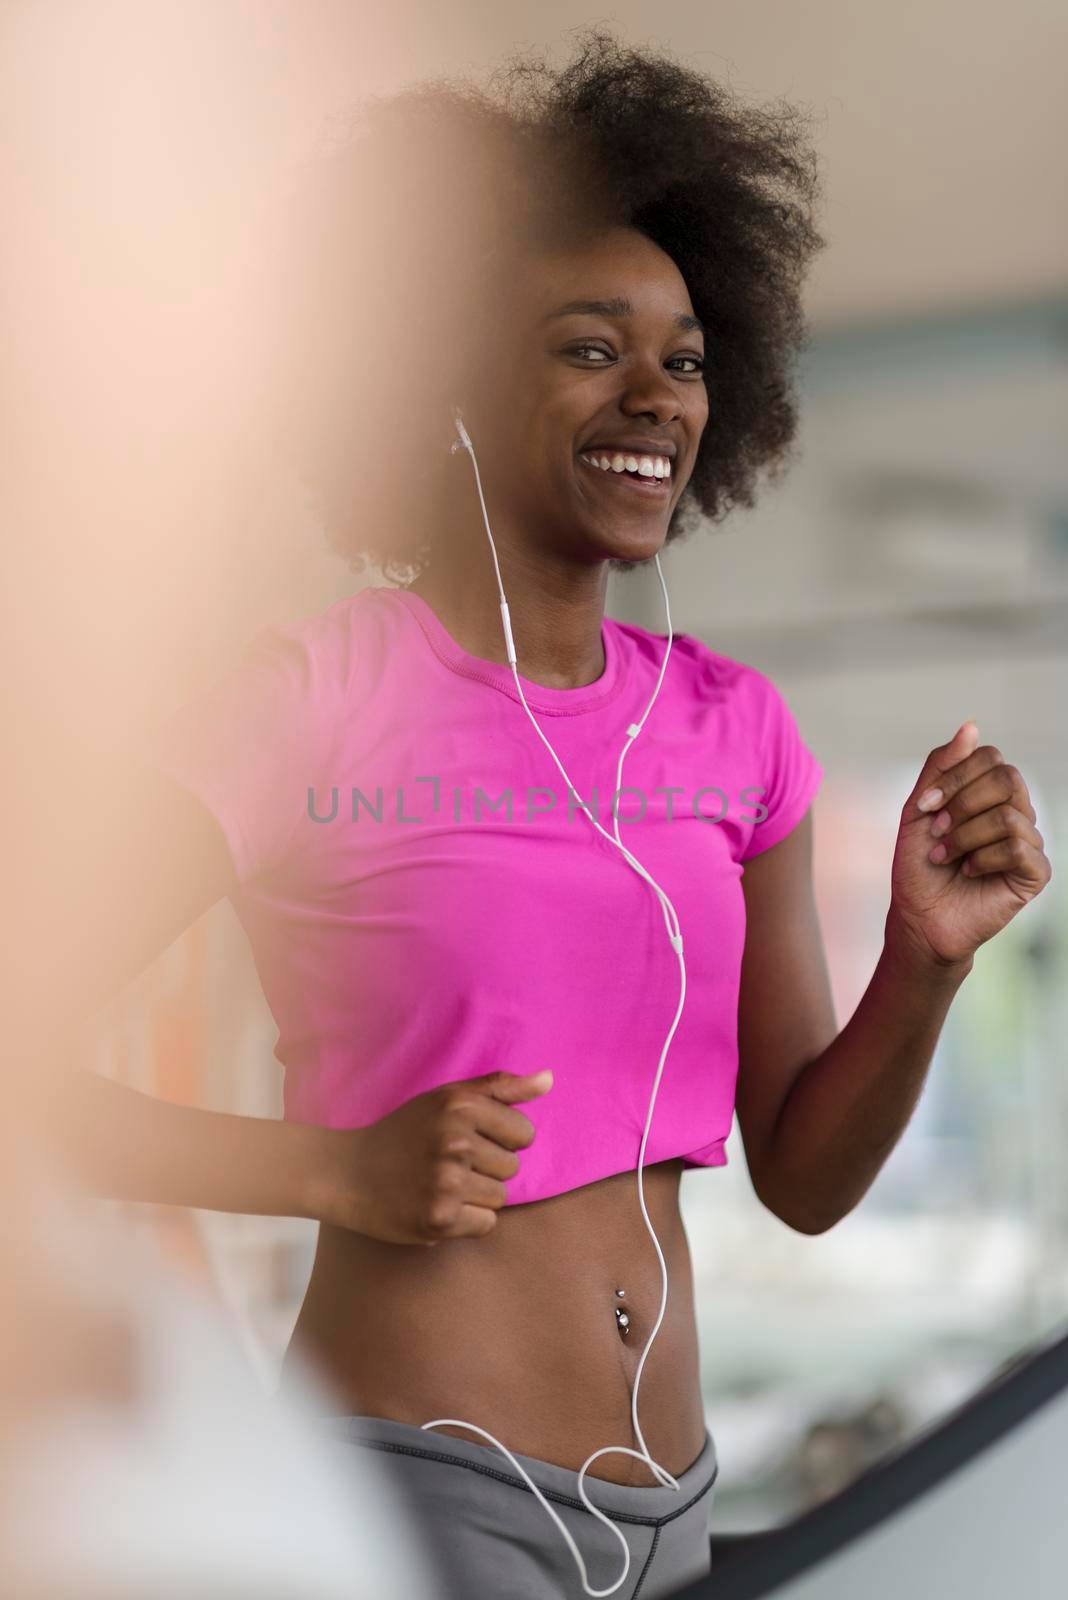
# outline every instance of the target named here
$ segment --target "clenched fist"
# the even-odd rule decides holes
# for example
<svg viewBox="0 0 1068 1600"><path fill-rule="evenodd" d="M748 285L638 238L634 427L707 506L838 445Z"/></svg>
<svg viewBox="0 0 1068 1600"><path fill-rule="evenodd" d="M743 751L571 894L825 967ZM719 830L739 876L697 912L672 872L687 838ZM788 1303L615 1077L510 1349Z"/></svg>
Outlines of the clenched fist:
<svg viewBox="0 0 1068 1600"><path fill-rule="evenodd" d="M923 959L947 966L969 962L978 947L993 937L1045 888L1053 875L1027 785L1021 773L992 745L978 745L979 729L969 719L946 744L930 751L902 813L892 870L892 889L886 936L905 940Z"/></svg>
<svg viewBox="0 0 1068 1600"><path fill-rule="evenodd" d="M552 1088L552 1072L548 1070L525 1076L499 1071L443 1085L418 1095L373 1124L356 1129L326 1130L328 1161L318 1213L322 1221L392 1243L433 1245L446 1238L485 1236L495 1227L498 1212L507 1202L505 1182L519 1171L518 1151L532 1144L535 1129L516 1104L534 1099Z"/></svg>

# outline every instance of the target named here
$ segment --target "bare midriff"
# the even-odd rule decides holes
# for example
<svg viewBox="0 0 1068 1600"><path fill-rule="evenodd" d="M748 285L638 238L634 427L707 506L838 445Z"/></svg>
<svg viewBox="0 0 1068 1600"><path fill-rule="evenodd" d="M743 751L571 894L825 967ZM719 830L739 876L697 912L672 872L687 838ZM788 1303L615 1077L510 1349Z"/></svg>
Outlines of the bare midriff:
<svg viewBox="0 0 1068 1600"><path fill-rule="evenodd" d="M442 1416L466 1420L486 1430L512 1451L578 1471L591 1453L608 1444L640 1449L631 1424L631 1394L637 1366L659 1311L662 1283L659 1263L639 1206L637 1174L632 1170L545 1200L502 1208L493 1232L482 1238L445 1239L430 1247L387 1243L322 1223L311 1278L281 1374L284 1391L293 1353L327 1381L332 1413L379 1417L418 1426ZM646 1166L643 1177L646 1206L668 1265L668 1304L640 1379L638 1416L651 1457L676 1477L697 1459L705 1439L690 1254L679 1206L681 1159ZM628 1485L653 1486L658 1482L647 1465L631 1456L614 1454L598 1457L586 1475ZM471 1431L449 1427L433 1431L488 1446L489 1442Z"/></svg>

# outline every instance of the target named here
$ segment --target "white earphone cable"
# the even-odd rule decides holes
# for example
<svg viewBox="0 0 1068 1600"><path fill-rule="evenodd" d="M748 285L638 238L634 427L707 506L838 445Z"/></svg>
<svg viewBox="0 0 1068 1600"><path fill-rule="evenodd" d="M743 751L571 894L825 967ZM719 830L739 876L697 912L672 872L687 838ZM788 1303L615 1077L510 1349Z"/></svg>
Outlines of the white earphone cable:
<svg viewBox="0 0 1068 1600"><path fill-rule="evenodd" d="M639 722L630 724L618 761L612 834L608 833L580 801L580 808L600 834L618 849L630 866L647 882L659 900L670 942L680 965L680 992L678 1006L659 1059L638 1156L637 1176L640 1208L661 1268L662 1286L659 1313L639 1360L632 1392L631 1415L635 1435L641 1446L640 1452L627 1447L602 1447L589 1456L578 1473L578 1493L589 1511L613 1532L624 1550L624 1569L615 1583L604 1589L590 1588L585 1561L566 1526L513 1454L486 1430L459 1419L444 1418L422 1424L424 1429L448 1426L465 1428L486 1438L510 1460L560 1530L578 1566L585 1594L600 1600L615 1593L625 1581L630 1567L630 1550L620 1529L588 1498L582 1482L592 1462L607 1453L624 1453L646 1463L662 1485L678 1492L679 1482L651 1457L638 1419L638 1393L645 1362L665 1316L668 1293L668 1274L664 1255L647 1211L644 1193L643 1168L654 1109L667 1053L679 1023L685 1001L686 977L682 935L675 909L667 894L620 840L618 803L624 759L649 715L662 685L673 637L667 591L658 554L655 559L665 603L668 639L655 689ZM452 452L465 447L472 459L481 507L496 572L507 653L522 705L573 794L578 792L530 709L519 676L508 608L473 446L458 410L453 412L459 440L451 446Z"/></svg>

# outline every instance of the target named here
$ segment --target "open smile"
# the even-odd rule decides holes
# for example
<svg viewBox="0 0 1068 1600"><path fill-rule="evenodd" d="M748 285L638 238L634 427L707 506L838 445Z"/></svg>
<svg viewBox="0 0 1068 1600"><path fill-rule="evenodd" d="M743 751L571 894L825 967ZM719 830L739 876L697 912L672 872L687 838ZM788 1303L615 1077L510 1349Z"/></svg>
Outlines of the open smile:
<svg viewBox="0 0 1068 1600"><path fill-rule="evenodd" d="M669 474L662 477L641 475L634 471L605 469L594 464L580 454L578 458L588 475L600 480L609 486L618 486L625 492L635 493L647 498L662 500L671 497L672 479Z"/></svg>

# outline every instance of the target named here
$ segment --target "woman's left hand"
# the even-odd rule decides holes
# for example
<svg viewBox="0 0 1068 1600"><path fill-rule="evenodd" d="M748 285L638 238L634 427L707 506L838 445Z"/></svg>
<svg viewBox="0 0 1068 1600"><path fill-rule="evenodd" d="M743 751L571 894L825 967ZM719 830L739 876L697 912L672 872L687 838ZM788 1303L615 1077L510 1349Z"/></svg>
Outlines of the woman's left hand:
<svg viewBox="0 0 1068 1600"><path fill-rule="evenodd" d="M924 957L946 966L970 960L976 948L998 933L1051 880L1052 872L1024 779L993 745L977 746L978 727L968 720L949 742L931 751L903 811L893 860L891 908L886 921ZM939 799L924 799L929 790L941 790Z"/></svg>

